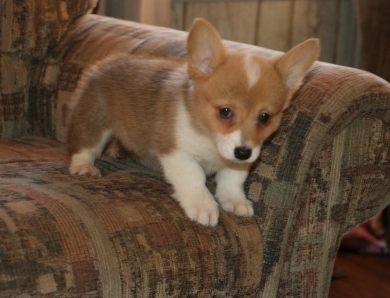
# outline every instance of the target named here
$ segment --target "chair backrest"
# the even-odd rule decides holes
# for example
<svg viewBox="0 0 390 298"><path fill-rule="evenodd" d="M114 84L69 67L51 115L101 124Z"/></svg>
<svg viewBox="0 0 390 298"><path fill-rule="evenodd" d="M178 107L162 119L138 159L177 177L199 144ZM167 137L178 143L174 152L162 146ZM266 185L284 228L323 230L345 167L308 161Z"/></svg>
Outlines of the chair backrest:
<svg viewBox="0 0 390 298"><path fill-rule="evenodd" d="M27 134L31 132L30 125L31 117L35 117L29 113L29 107L33 106L36 99L34 97L35 93L30 91L30 82L38 65L44 60L48 52L52 50L67 30L70 24L83 15L91 11L96 4L97 0L63 1L57 0L41 1L26 0L22 1L3 1L0 22L2 26L0 33L0 115L0 138L8 138Z"/></svg>

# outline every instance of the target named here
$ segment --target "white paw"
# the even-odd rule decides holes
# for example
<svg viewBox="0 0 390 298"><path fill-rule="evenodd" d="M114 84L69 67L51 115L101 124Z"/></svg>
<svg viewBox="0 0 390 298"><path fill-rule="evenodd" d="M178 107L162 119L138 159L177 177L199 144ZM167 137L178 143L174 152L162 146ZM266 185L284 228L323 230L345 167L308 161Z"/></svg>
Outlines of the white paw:
<svg viewBox="0 0 390 298"><path fill-rule="evenodd" d="M220 200L220 202L221 208L228 212L231 212L237 215L249 217L254 215L254 211L252 202L246 199L228 199L224 200Z"/></svg>
<svg viewBox="0 0 390 298"><path fill-rule="evenodd" d="M219 212L218 204L212 199L210 200L201 200L196 202L192 202L184 204L182 206L185 212L190 219L195 221L205 226L216 226L218 222Z"/></svg>
<svg viewBox="0 0 390 298"><path fill-rule="evenodd" d="M85 164L81 165L76 165L70 166L69 171L71 175L88 175L97 177L101 177L101 173L100 170L92 165L88 164Z"/></svg>

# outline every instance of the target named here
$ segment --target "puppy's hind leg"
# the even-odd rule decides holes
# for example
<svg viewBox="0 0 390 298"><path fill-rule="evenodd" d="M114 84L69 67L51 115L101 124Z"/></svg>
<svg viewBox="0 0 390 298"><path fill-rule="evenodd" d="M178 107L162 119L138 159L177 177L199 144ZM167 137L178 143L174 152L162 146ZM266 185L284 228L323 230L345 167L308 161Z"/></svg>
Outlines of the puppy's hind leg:
<svg viewBox="0 0 390 298"><path fill-rule="evenodd" d="M94 166L95 159L100 156L106 144L110 138L112 134L109 130L102 133L97 144L94 146L87 148L80 148L77 152L73 153L71 157L71 161L69 169L70 174L75 175L82 175L101 176L100 170Z"/></svg>

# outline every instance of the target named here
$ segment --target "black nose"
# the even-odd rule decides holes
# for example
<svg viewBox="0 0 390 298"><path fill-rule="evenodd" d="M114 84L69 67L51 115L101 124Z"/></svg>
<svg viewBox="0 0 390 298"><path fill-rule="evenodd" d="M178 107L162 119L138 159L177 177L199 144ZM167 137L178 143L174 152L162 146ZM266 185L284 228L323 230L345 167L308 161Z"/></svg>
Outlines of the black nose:
<svg viewBox="0 0 390 298"><path fill-rule="evenodd" d="M240 147L236 147L234 151L234 154L237 159L241 160L245 160L249 159L252 153L252 150L249 148L242 146Z"/></svg>

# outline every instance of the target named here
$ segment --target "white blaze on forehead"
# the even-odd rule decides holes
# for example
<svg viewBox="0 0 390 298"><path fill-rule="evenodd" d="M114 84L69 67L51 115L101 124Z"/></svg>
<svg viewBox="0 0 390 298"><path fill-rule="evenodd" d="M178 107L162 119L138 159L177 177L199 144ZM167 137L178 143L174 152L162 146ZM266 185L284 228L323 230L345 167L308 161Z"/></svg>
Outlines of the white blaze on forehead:
<svg viewBox="0 0 390 298"><path fill-rule="evenodd" d="M244 62L245 70L247 74L249 88L253 87L259 80L260 78L260 67L258 63L254 60L252 56L248 55L246 55L244 59Z"/></svg>

